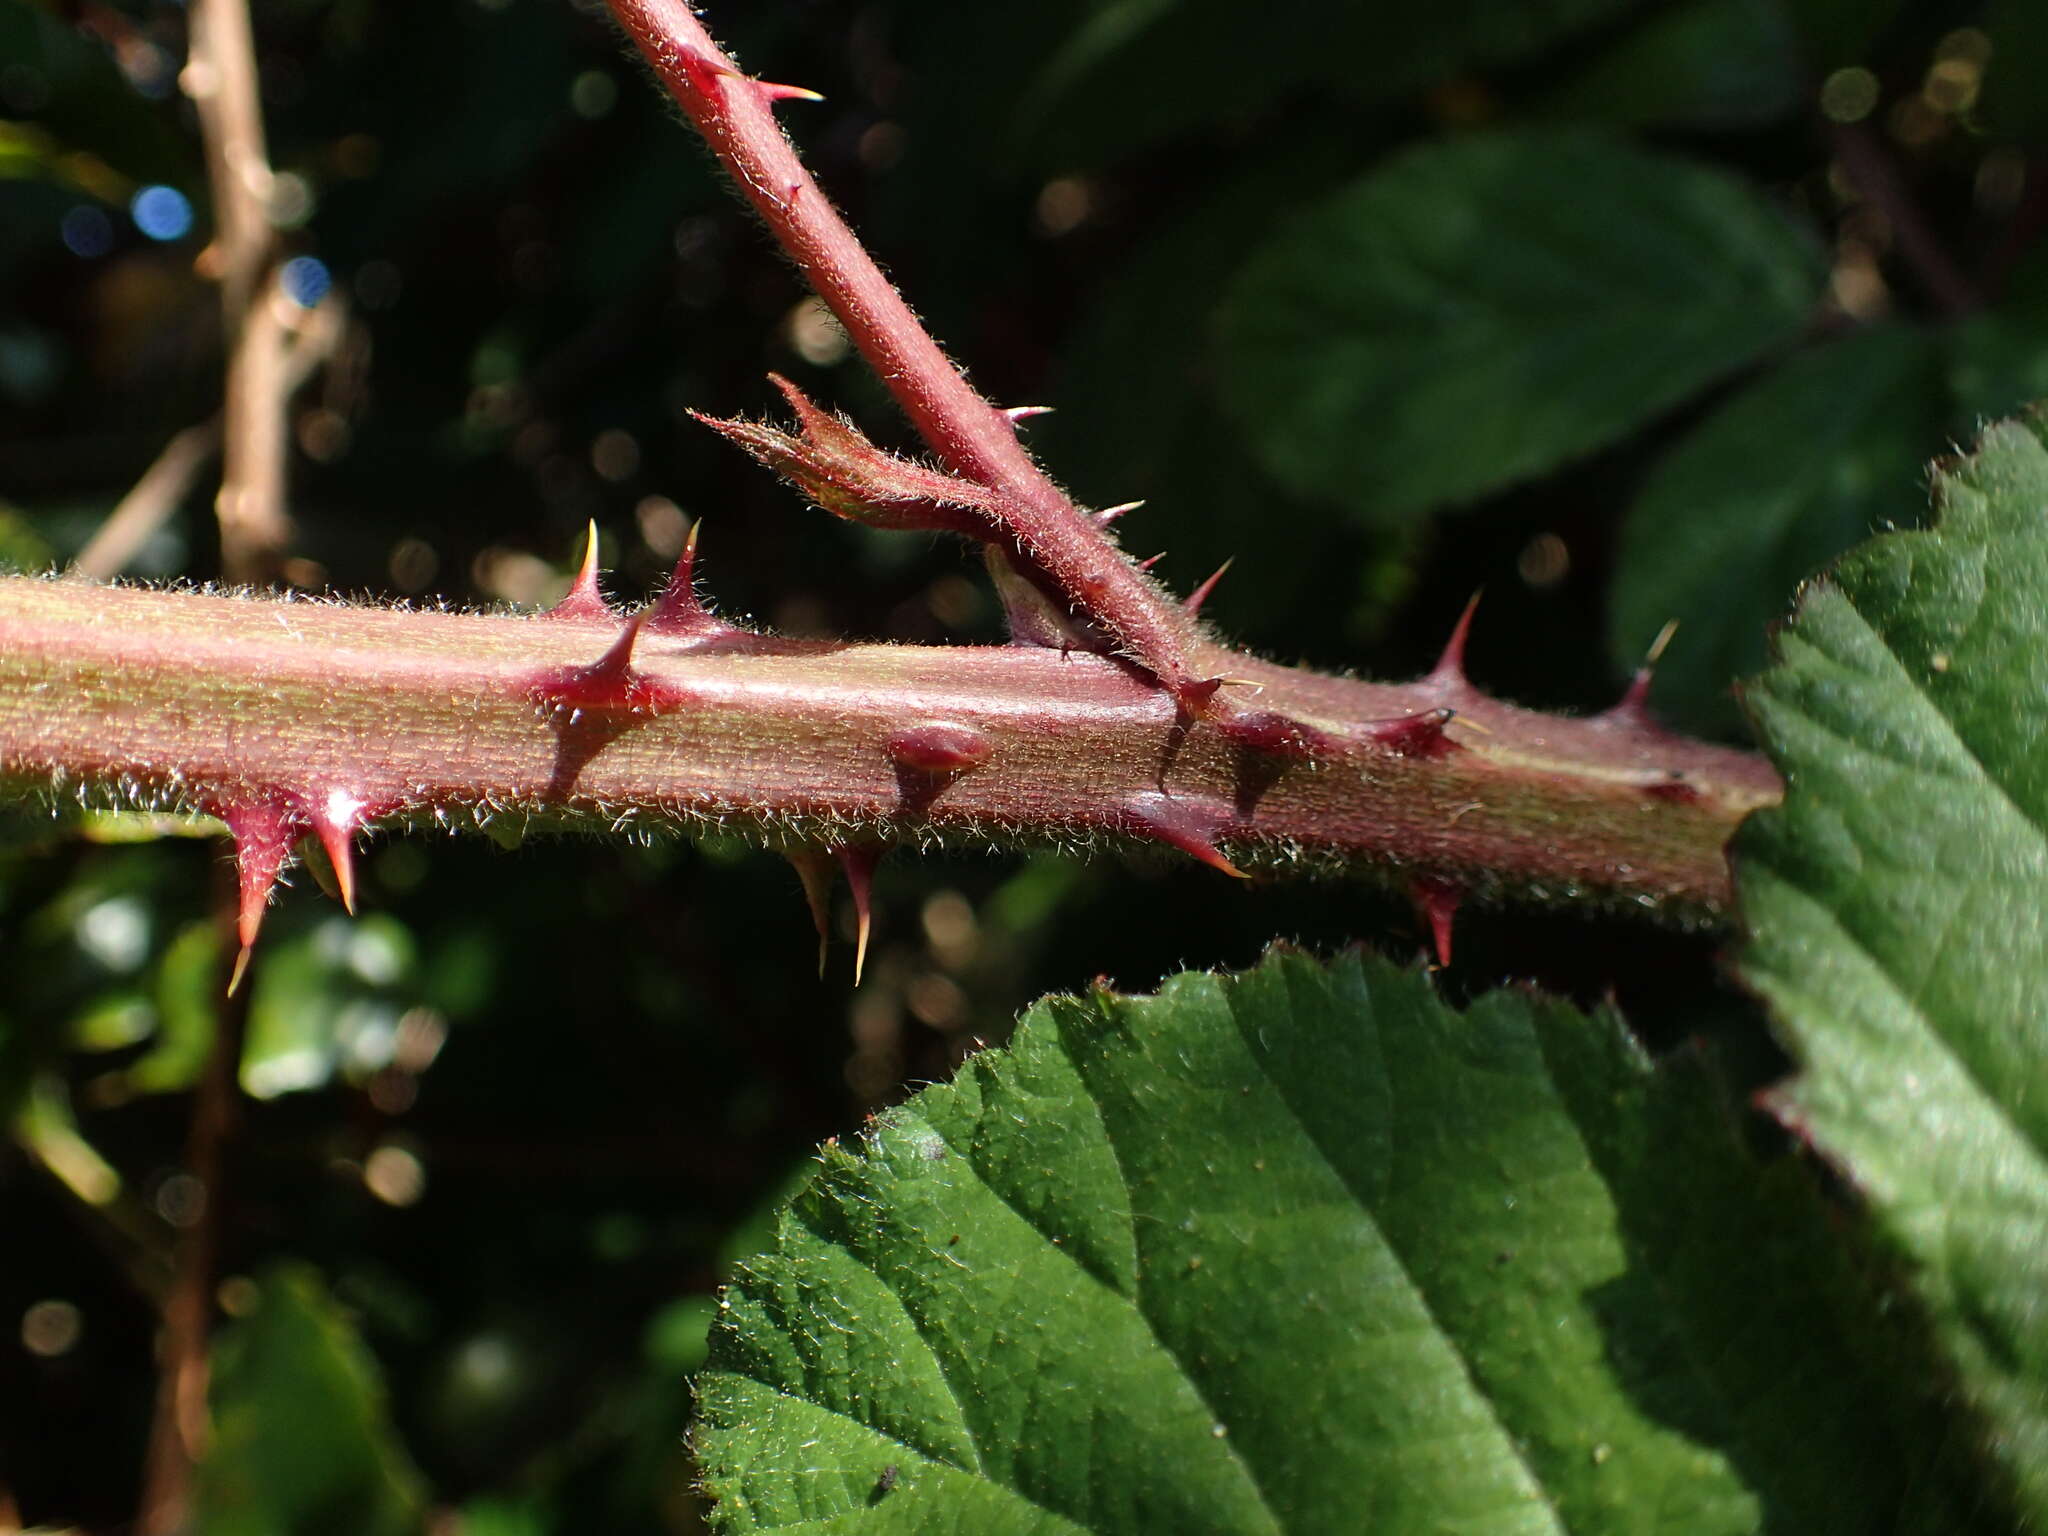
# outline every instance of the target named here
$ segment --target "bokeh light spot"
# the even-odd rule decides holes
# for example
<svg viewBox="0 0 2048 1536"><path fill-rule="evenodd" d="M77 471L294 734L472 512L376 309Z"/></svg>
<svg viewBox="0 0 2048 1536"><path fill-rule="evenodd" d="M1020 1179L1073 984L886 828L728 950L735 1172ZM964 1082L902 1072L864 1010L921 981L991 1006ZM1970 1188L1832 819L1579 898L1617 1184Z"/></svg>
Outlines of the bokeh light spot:
<svg viewBox="0 0 2048 1536"><path fill-rule="evenodd" d="M178 240L189 232L193 223L193 212L189 200L174 188L164 185L149 185L137 192L131 201L130 213L138 229L150 239L165 242Z"/></svg>
<svg viewBox="0 0 2048 1536"><path fill-rule="evenodd" d="M60 225L60 234L64 244L73 254L85 259L94 259L106 255L114 245L114 231L112 223L104 211L91 205L79 205L64 213Z"/></svg>
<svg viewBox="0 0 2048 1536"><path fill-rule="evenodd" d="M289 259L280 270L280 281L284 291L293 301L306 308L313 308L323 300L332 287L332 276L326 265L316 257L302 256Z"/></svg>

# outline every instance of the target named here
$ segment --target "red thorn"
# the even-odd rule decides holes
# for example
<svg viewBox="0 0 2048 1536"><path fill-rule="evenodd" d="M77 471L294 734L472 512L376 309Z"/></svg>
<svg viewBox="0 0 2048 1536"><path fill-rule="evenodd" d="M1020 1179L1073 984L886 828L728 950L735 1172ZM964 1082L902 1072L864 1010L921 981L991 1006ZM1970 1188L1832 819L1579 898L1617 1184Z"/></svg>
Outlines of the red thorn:
<svg viewBox="0 0 2048 1536"><path fill-rule="evenodd" d="M818 939L818 973L821 980L824 976L829 938L829 913L830 895L835 874L835 864L830 854L821 850L800 849L786 851L785 855L799 877Z"/></svg>
<svg viewBox="0 0 2048 1536"><path fill-rule="evenodd" d="M1438 683L1462 685L1466 684L1465 665L1466 648L1475 612L1483 592L1483 588L1469 599L1436 665L1425 680Z"/></svg>
<svg viewBox="0 0 2048 1536"><path fill-rule="evenodd" d="M1041 405L1025 405L1004 408L1001 412L1013 425L1032 418L1053 413L1056 407Z"/></svg>
<svg viewBox="0 0 2048 1536"><path fill-rule="evenodd" d="M1633 675L1620 700L1596 718L1618 724L1656 727L1657 723L1648 708L1648 698L1656 665L1676 632L1678 620L1671 620L1663 626L1646 653L1644 662Z"/></svg>
<svg viewBox="0 0 2048 1536"><path fill-rule="evenodd" d="M723 72L726 78L738 80L752 89L761 100L770 105L783 100L800 100L810 102L822 102L826 99L822 94L810 89L792 85L763 81L730 72Z"/></svg>
<svg viewBox="0 0 2048 1536"><path fill-rule="evenodd" d="M1139 499L1098 511L1092 514L1098 527L1106 528L1128 513L1146 506L1146 500Z"/></svg>
<svg viewBox="0 0 2048 1536"><path fill-rule="evenodd" d="M1419 711L1412 715L1369 724L1368 733L1377 744L1398 756L1437 759L1463 747L1447 735L1447 727L1458 713L1449 707Z"/></svg>
<svg viewBox="0 0 2048 1536"><path fill-rule="evenodd" d="M1677 770L1671 770L1667 778L1642 785L1643 793L1651 798L1677 804L1697 804L1703 797L1701 791Z"/></svg>
<svg viewBox="0 0 2048 1536"><path fill-rule="evenodd" d="M1251 710L1224 717L1216 721L1216 727L1231 741L1254 752L1280 757L1310 759L1333 752L1334 744L1324 732L1278 712L1269 710Z"/></svg>
<svg viewBox="0 0 2048 1536"><path fill-rule="evenodd" d="M1142 571L1148 571L1161 560L1165 557L1168 551L1163 550L1151 556L1137 562L1137 568Z"/></svg>
<svg viewBox="0 0 2048 1536"><path fill-rule="evenodd" d="M1439 967L1446 968L1451 964L1453 920L1463 896L1463 890L1453 883L1431 876L1414 876L1409 883L1409 893L1419 915L1429 929Z"/></svg>
<svg viewBox="0 0 2048 1536"><path fill-rule="evenodd" d="M348 790L335 788L314 803L311 813L313 827L333 869L338 893L346 912L354 916L356 890L352 843L355 834L367 819L365 802Z"/></svg>
<svg viewBox="0 0 2048 1536"><path fill-rule="evenodd" d="M1203 606L1234 562L1234 556L1225 561L1213 574L1199 585L1183 602L1183 609L1192 616L1199 613Z"/></svg>
<svg viewBox="0 0 2048 1536"><path fill-rule="evenodd" d="M720 623L702 604L695 591L693 574L701 524L700 520L692 523L676 566L663 593L645 615L645 628L653 633L693 636L715 632L730 627Z"/></svg>
<svg viewBox="0 0 2048 1536"><path fill-rule="evenodd" d="M558 603L546 611L543 616L552 619L588 620L612 618L600 588L598 578L599 537L594 519L589 525L585 550L581 566L568 591Z"/></svg>
<svg viewBox="0 0 2048 1536"><path fill-rule="evenodd" d="M1156 791L1144 791L1126 797L1121 806L1134 832L1167 843L1225 874L1241 879L1249 877L1222 853L1215 842L1218 834L1233 818L1227 808L1213 803L1171 797Z"/></svg>
<svg viewBox="0 0 2048 1536"><path fill-rule="evenodd" d="M654 715L690 702L693 696L686 689L638 671L631 662L635 646L652 610L642 610L623 621L618 635L597 660L586 665L557 668L544 672L529 686L530 697L553 713L568 711L572 714L587 710L642 715Z"/></svg>
<svg viewBox="0 0 2048 1536"><path fill-rule="evenodd" d="M877 844L859 844L840 847L837 854L848 881L855 907L857 919L857 941L854 983L857 988L861 983L871 930L872 876L887 849Z"/></svg>
<svg viewBox="0 0 2048 1536"><path fill-rule="evenodd" d="M1219 676L1200 680L1185 680L1168 686L1181 710L1198 717L1206 716L1210 704L1227 679Z"/></svg>
<svg viewBox="0 0 2048 1536"><path fill-rule="evenodd" d="M219 813L234 838L239 888L237 931L239 949L227 990L232 996L244 978L270 896L301 825L301 818L284 800L244 803L220 809Z"/></svg>
<svg viewBox="0 0 2048 1536"><path fill-rule="evenodd" d="M992 748L987 735L978 728L962 723L930 719L898 729L888 738L887 749L896 766L932 774L956 774L980 766L990 755Z"/></svg>

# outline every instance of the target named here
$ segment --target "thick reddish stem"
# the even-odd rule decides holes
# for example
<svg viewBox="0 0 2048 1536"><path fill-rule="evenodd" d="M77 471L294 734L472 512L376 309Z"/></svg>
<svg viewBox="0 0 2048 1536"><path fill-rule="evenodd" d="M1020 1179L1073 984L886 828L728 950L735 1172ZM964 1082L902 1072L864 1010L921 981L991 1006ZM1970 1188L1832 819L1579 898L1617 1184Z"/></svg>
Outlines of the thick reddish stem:
<svg viewBox="0 0 2048 1536"><path fill-rule="evenodd" d="M0 776L112 803L205 809L277 806L303 831L342 793L351 830L368 820L415 824L507 816L589 826L720 825L786 848L903 842L1150 845L1255 873L1336 872L1431 875L1473 892L1610 902L1690 920L1714 915L1729 898L1723 844L1744 814L1777 798L1778 782L1762 760L1613 716L1572 721L1505 706L1466 687L1446 720L1439 678L1398 686L1321 676L1208 649L1196 657L1248 679L1279 725L1239 733L1196 728L1152 682L1102 657L1029 647L915 647L783 641L730 629L711 644L639 625L627 656L617 616L603 623L368 609L0 578ZM1389 724L1420 720L1443 750L1415 751Z"/></svg>

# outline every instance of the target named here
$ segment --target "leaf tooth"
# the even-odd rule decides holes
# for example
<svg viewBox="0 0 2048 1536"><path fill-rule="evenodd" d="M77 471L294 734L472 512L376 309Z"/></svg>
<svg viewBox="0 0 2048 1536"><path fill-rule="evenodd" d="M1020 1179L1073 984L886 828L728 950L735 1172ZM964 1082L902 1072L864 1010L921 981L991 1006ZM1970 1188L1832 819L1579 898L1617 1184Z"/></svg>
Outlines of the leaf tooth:
<svg viewBox="0 0 2048 1536"><path fill-rule="evenodd" d="M237 955L227 989L231 996L243 981L267 906L304 820L289 800L281 796L275 799L246 800L219 807L217 812L234 838L238 878Z"/></svg>
<svg viewBox="0 0 2048 1536"><path fill-rule="evenodd" d="M1428 929L1439 968L1447 968L1451 962L1454 918L1464 895L1463 889L1454 883L1434 876L1417 875L1409 878L1408 891L1417 913Z"/></svg>
<svg viewBox="0 0 2048 1536"><path fill-rule="evenodd" d="M584 555L577 574L565 596L542 615L547 618L586 621L612 618L600 588L598 571L599 537L596 523L593 519L588 526Z"/></svg>
<svg viewBox="0 0 2048 1536"><path fill-rule="evenodd" d="M1216 842L1221 830L1234 819L1228 807L1210 801L1170 796L1160 791L1142 791L1127 796L1121 803L1128 830L1171 846L1228 875L1238 878L1249 878L1222 853Z"/></svg>
<svg viewBox="0 0 2048 1536"><path fill-rule="evenodd" d="M887 850L880 844L863 843L842 846L835 851L849 883L857 918L857 941L854 983L857 988L861 983L871 931L872 885L874 871Z"/></svg>

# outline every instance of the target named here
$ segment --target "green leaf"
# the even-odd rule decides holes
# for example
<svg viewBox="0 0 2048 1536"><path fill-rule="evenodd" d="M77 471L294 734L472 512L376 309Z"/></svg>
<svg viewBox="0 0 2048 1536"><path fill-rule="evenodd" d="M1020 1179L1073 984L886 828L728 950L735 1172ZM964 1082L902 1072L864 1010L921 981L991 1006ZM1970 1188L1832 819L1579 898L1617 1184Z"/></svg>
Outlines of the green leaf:
<svg viewBox="0 0 2048 1536"><path fill-rule="evenodd" d="M1541 95L1536 104L1543 111L1627 125L1669 125L1719 130L1765 122L1788 112L1798 97L1801 81L1796 40L1780 0L1691 0L1657 9L1624 38Z"/></svg>
<svg viewBox="0 0 2048 1536"><path fill-rule="evenodd" d="M1406 519L1525 480L1606 445L1798 333L1819 291L1820 271L1811 244L1750 185L1711 168L1582 134L1528 134L1437 143L1401 155L1283 229L1240 273L1220 319L1226 397L1276 478L1300 493L1329 497L1370 521Z"/></svg>
<svg viewBox="0 0 2048 1536"><path fill-rule="evenodd" d="M1994 127L2035 144L2048 140L2048 101L2044 101L2041 84L2044 69L2048 69L2048 12L2034 0L1993 0L1984 19L1992 45L1983 83L1983 106Z"/></svg>
<svg viewBox="0 0 2048 1536"><path fill-rule="evenodd" d="M1938 479L1939 526L1866 544L1810 590L1779 642L1780 661L1747 691L1759 728L1789 785L1782 809L1754 818L1737 843L1740 893L1752 935L1741 968L1772 1008L1803 1071L1785 1095L1784 1113L1862 1192L1882 1233L1907 1263L1959 1396L2035 1527L2048 1523L2048 1128L2048 764L2042 704L2048 693L2048 454L2039 420L1992 427L1974 455Z"/></svg>
<svg viewBox="0 0 2048 1536"><path fill-rule="evenodd" d="M1100 164L1204 126L1245 119L1299 92L1318 88L1363 101L1382 101L1422 89L1457 72L1514 64L1630 8L1634 0L1548 0L1541 4L1502 5L1486 0L1457 0L1404 11L1395 22L1381 6L1332 6L1325 0L1269 0L1256 17L1256 51L1248 57L1244 8L1230 0L1098 0L1076 24L1069 23L1019 99L1014 132L1040 163Z"/></svg>
<svg viewBox="0 0 2048 1536"><path fill-rule="evenodd" d="M1889 524L1918 522L1923 500L1918 476L1924 454L1939 442L1947 414L1939 345L1928 332L1896 327L1872 329L1823 345L1765 376L1717 408L1660 463L1629 512L1621 536L1611 600L1613 650L1619 666L1632 670L1665 622L1678 620L1677 636L1658 666L1655 697L1659 710L1694 729L1736 731L1741 719L1729 685L1765 663L1766 627L1786 613L1798 584L1860 539Z"/></svg>
<svg viewBox="0 0 2048 1536"><path fill-rule="evenodd" d="M255 1311L224 1330L213 1349L211 1397L214 1436L197 1476L194 1529L203 1536L396 1536L421 1528L421 1482L391 1434L378 1370L349 1320L312 1270L286 1265L264 1277Z"/></svg>
<svg viewBox="0 0 2048 1536"><path fill-rule="evenodd" d="M1699 1065L1653 1073L1616 1022L1520 994L1492 994L1462 1016L1439 1001L1427 977L1352 955L1330 966L1279 952L1242 977L1179 976L1155 998L1053 998L1030 1011L1014 1042L876 1121L857 1152L834 1145L782 1221L774 1252L742 1268L725 1298L701 1392L700 1452L722 1529L1020 1532L1633 1531L1861 1530L1890 1526L1909 1487L1935 1491L1906 1399L1843 1344L1863 1316L1796 1165L1758 1166Z"/></svg>

